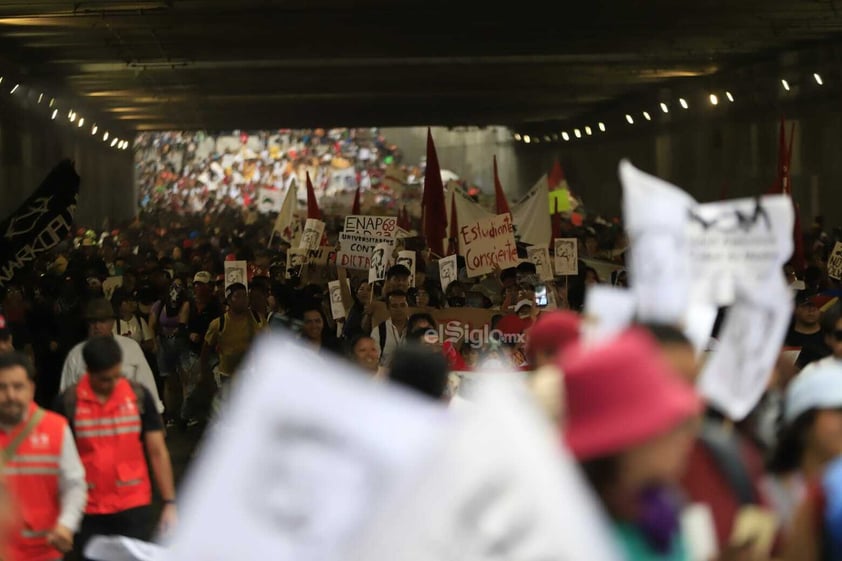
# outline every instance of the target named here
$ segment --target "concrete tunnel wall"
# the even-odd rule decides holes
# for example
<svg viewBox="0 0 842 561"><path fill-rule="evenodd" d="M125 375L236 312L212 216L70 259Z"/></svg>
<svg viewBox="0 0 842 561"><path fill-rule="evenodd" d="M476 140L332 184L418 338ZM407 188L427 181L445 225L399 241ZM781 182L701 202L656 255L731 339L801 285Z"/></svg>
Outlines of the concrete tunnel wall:
<svg viewBox="0 0 842 561"><path fill-rule="evenodd" d="M94 138L87 127L79 128L69 124L67 119L50 120L43 115L9 104L0 104L0 217L4 218L16 210L23 201L37 188L52 168L62 159L69 158L75 162L75 168L81 179L75 224L99 228L103 226L106 217L110 217L113 223L133 218L136 210L133 163L131 150L119 151L102 142L102 131Z"/></svg>

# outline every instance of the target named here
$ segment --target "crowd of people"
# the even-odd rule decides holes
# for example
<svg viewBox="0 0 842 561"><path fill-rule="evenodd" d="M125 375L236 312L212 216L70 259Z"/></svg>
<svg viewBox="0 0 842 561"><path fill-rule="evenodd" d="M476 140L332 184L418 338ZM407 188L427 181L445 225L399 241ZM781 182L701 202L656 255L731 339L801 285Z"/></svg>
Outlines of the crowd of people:
<svg viewBox="0 0 842 561"><path fill-rule="evenodd" d="M165 438L172 431L190 431L214 418L224 405L252 343L265 331L281 330L315 353L344 358L379 383L396 383L448 407L468 406L470 395L458 387L474 373L523 370L539 404L557 427L612 524L618 547L628 559L689 559L690 544L681 515L691 505L706 505L719 547L718 559L841 559L842 525L839 512L842 444L842 318L838 282L827 276L827 261L839 233L828 234L820 217L805 236L807 269L785 271L797 295L792 325L765 396L747 418L735 423L693 389L704 359L677 325L638 324L596 347L581 344L588 319L581 316L590 287L603 283L626 285L624 262L628 240L619 221L588 217L581 226L564 225L579 242L579 274L542 280L522 245L520 265L471 278L460 255L457 278L442 288L438 260L411 231L396 247L418 252L413 270L400 263L389 266L383 281L369 282L369 272L339 268L333 260L290 267L289 244L274 234L272 214L246 220L250 204L229 204L233 187L244 197L252 187L226 180L237 175L224 170L216 187L201 186L202 193L224 193L213 220L183 205L199 184L173 184L165 176L179 166L210 166L215 157L170 162L167 152L190 154L206 139L185 135L148 137L140 145L162 156L157 168L142 168L144 211L138 219L105 232L81 228L3 287L0 303L0 431L7 493L0 502L22 514L3 521L12 560L54 561L75 548L78 555L92 536L103 533L148 538L153 479L164 504L158 528L165 533L177 524L176 491ZM312 132L294 141L316 157L360 156L359 133ZM247 261L245 282L228 282L225 261ZM399 160L399 153L372 137L370 151ZM326 244L335 244L338 221L327 216ZM337 280L341 288L341 314L327 283ZM285 174L264 176L258 163L260 181L286 181ZM590 264L609 264L607 275ZM208 170L195 168L196 179Z"/></svg>

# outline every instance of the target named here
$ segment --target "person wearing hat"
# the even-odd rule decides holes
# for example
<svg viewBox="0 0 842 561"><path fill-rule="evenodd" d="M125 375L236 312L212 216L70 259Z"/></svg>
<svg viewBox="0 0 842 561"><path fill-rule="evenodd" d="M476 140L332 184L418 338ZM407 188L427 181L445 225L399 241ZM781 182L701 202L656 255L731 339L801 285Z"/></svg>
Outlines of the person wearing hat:
<svg viewBox="0 0 842 561"><path fill-rule="evenodd" d="M581 345L566 351L557 365L564 374L566 397L566 415L561 427L564 442L580 464L587 479L613 523L617 543L627 559L676 560L688 559L680 533L680 511L676 488L695 435L696 421L701 409L701 402L691 387L684 383L660 355L656 343L641 329L631 329L607 342L590 346Z"/></svg>
<svg viewBox="0 0 842 561"><path fill-rule="evenodd" d="M791 383L785 393L782 424L777 444L772 453L767 467L771 475L762 481L766 493L785 526L791 526L796 509L806 496L809 485L820 478L826 465L834 458L842 453L842 361L824 361L808 365Z"/></svg>
<svg viewBox="0 0 842 561"><path fill-rule="evenodd" d="M139 344L131 338L120 335L113 335L116 315L110 302L105 297L88 301L84 311L84 318L88 326L88 338L109 336L113 336L122 350L122 371L125 378L140 383L148 389L153 397L159 412L163 412L164 406L160 399L152 371ZM66 358L63 366L60 383L60 391L64 391L68 387L77 383L87 371L82 351L86 342L83 341L72 348Z"/></svg>
<svg viewBox="0 0 842 561"><path fill-rule="evenodd" d="M799 366L805 366L810 362L824 358L831 354L831 349L821 323L822 315L821 311L817 304L816 295L806 290L802 290L797 293L793 318L793 324L785 339L785 346L800 348L801 352L797 360Z"/></svg>

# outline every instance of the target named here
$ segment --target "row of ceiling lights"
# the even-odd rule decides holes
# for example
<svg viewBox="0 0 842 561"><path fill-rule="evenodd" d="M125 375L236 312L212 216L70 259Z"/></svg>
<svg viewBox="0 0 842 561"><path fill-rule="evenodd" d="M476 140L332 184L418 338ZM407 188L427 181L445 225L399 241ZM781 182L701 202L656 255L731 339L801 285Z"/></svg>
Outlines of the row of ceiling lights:
<svg viewBox="0 0 842 561"><path fill-rule="evenodd" d="M527 144L537 144L543 142L547 143L562 140L566 142L572 140L581 139L585 136L592 136L595 132L589 124L581 128L574 128L571 134L564 130L559 133L546 134L542 136L517 133L512 134L515 140ZM720 102L720 97L715 93L710 93L707 98L710 105L717 106ZM687 110L691 107L684 97L679 97L678 104L682 110ZM824 86L824 81L820 73L813 73L813 79L818 86ZM660 112L666 114L670 113L670 106L665 102L659 102ZM631 113L625 113L625 120L628 125L635 125L635 116ZM781 86L786 93L791 91L790 83L785 79L781 79ZM652 114L645 110L640 113L644 120L649 121L653 120ZM724 95L728 102L735 103L735 98L731 92L726 90ZM600 121L597 126L600 132L605 133L607 129L605 123Z"/></svg>
<svg viewBox="0 0 842 561"><path fill-rule="evenodd" d="M125 150L129 148L130 144L128 140L122 139L112 135L109 131L104 131L102 135L102 141L111 147L120 150ZM67 114L67 119L71 124L75 124L77 128L83 128L85 124L85 118L79 115L71 108ZM56 104L55 98L50 97L47 105L52 111L50 117L52 121L58 118L60 111ZM9 91L9 95L15 95L22 87L20 83L16 83ZM91 127L91 136L97 136L99 129L98 125L94 123ZM37 104L41 104L47 97L42 91L37 98ZM0 76L0 86L2 86L5 77Z"/></svg>

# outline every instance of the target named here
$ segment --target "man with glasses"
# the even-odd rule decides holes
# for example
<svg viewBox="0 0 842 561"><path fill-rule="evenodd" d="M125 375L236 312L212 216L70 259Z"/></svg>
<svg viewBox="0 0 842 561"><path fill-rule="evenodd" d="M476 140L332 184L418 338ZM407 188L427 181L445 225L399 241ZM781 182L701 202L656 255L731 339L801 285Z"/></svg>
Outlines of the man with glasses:
<svg viewBox="0 0 842 561"><path fill-rule="evenodd" d="M122 372L124 377L129 380L138 382L148 389L154 399L158 412L163 412L164 406L160 399L152 371L141 348L136 341L130 338L113 334L115 315L112 305L104 298L100 298L89 301L85 309L84 318L87 322L89 338L112 336L121 348L123 358L122 365ZM82 352L84 341L71 349L65 360L61 377L60 392L78 382L86 372L86 367Z"/></svg>

